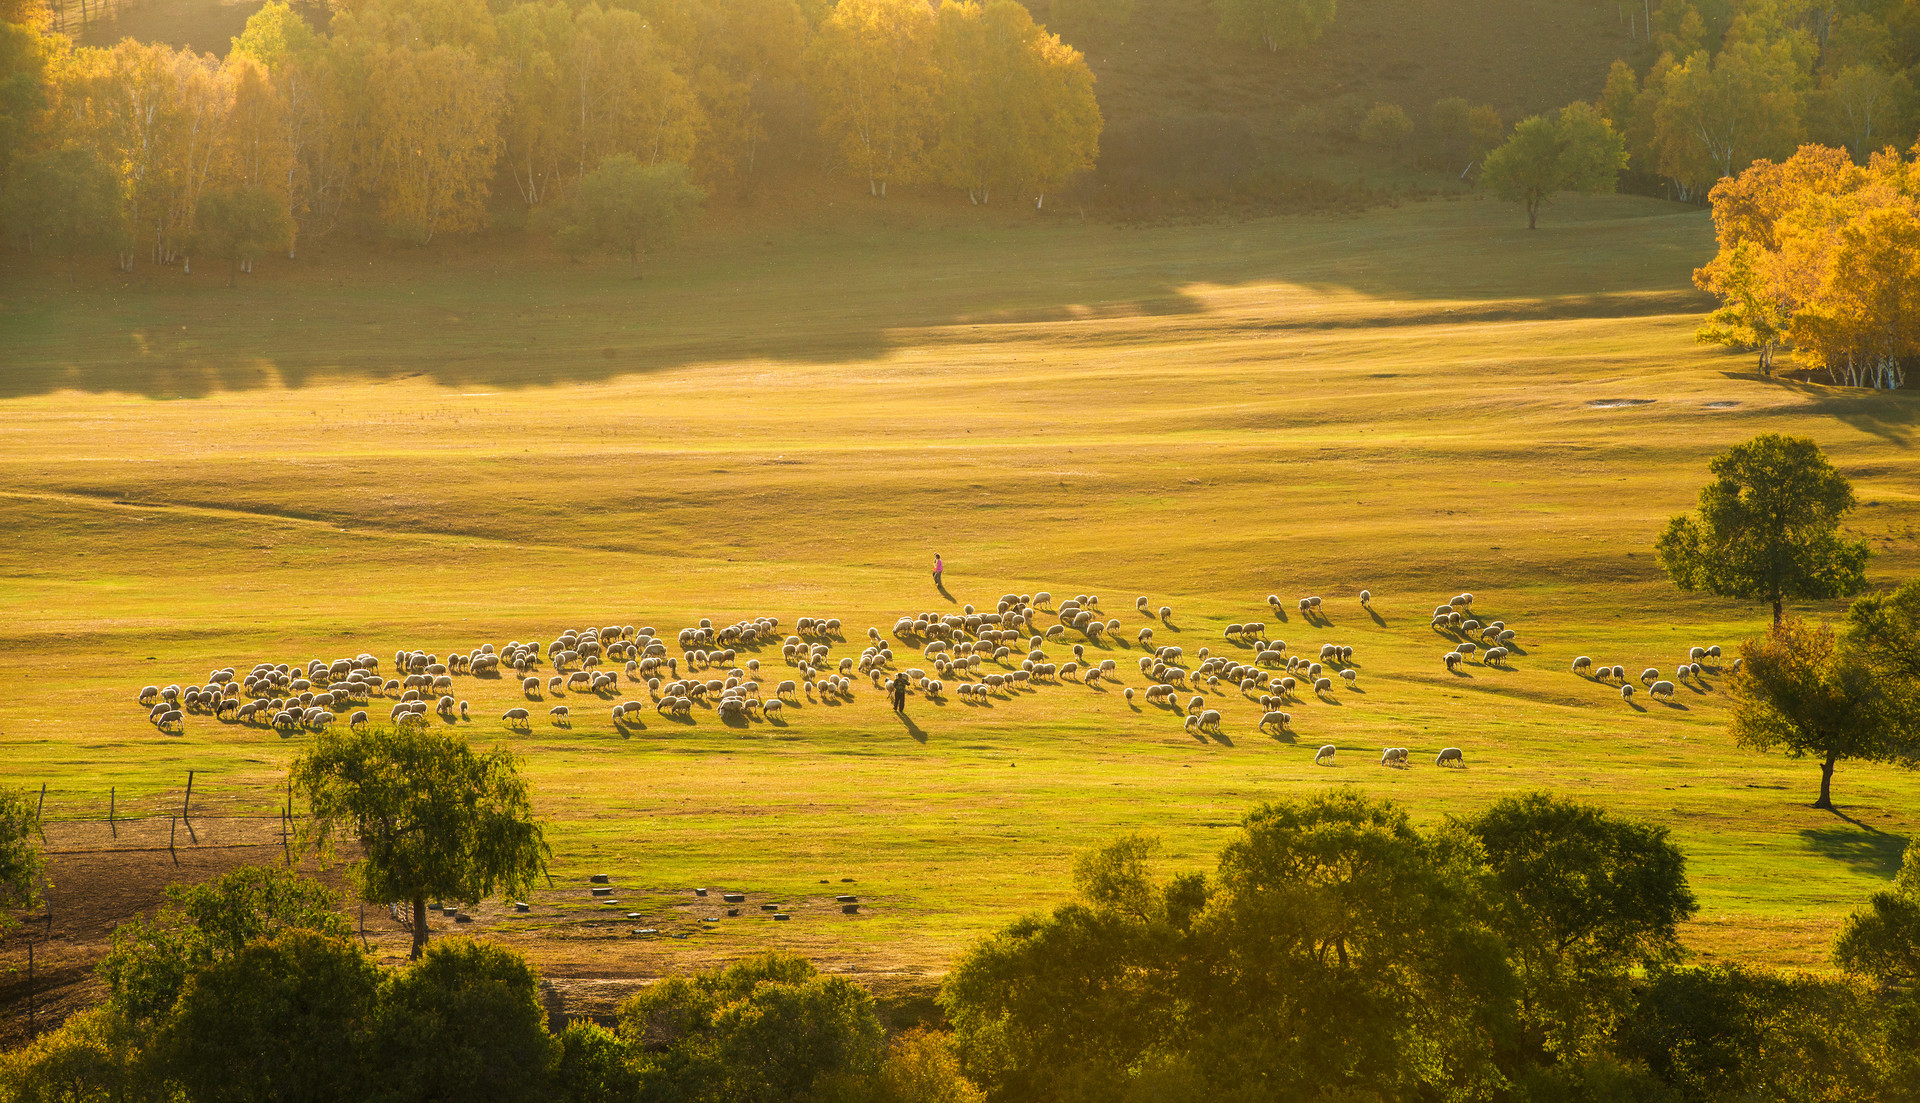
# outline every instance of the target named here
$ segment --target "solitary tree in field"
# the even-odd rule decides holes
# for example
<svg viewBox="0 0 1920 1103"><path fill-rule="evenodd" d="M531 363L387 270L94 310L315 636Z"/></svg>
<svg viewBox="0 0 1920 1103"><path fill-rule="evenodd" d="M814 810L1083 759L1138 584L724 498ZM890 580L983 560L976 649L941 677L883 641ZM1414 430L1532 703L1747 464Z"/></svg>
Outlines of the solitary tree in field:
<svg viewBox="0 0 1920 1103"><path fill-rule="evenodd" d="M582 255L601 249L626 255L636 270L643 252L669 241L698 210L706 195L689 180L686 166L676 163L644 165L627 153L609 157L581 180L576 192L557 211L556 245L572 255Z"/></svg>
<svg viewBox="0 0 1920 1103"><path fill-rule="evenodd" d="M1728 684L1734 700L1729 725L1738 745L1759 750L1782 749L1792 757L1819 757L1822 767L1820 790L1813 807L1831 809L1831 781L1836 764L1842 760L1894 762L1912 766L1916 759L1896 693L1849 649L1842 648L1829 628L1811 626L1796 617L1775 625L1769 635L1741 645L1742 670Z"/></svg>
<svg viewBox="0 0 1920 1103"><path fill-rule="evenodd" d="M1865 541L1846 541L1839 533L1840 518L1855 505L1852 489L1812 440L1765 433L1731 449L1709 463L1716 480L1701 490L1697 512L1673 518L1656 545L1663 568L1680 589L1771 604L1775 625L1781 624L1786 598L1828 599L1858 594L1865 586L1865 567L1870 551Z"/></svg>
<svg viewBox="0 0 1920 1103"><path fill-rule="evenodd" d="M45 861L38 839L39 824L33 803L23 791L0 787L0 935L14 924L10 910L34 907L39 901Z"/></svg>
<svg viewBox="0 0 1920 1103"><path fill-rule="evenodd" d="M243 266L250 272L253 260L267 252L290 248L293 240L293 222L283 202L264 187L250 186L211 192L203 196L197 206L195 246L202 254L230 263L228 286L233 286Z"/></svg>
<svg viewBox="0 0 1920 1103"><path fill-rule="evenodd" d="M310 805L311 817L302 830L302 848L315 847L327 855L335 838L352 834L364 851L354 873L363 899L374 904L411 903L413 915L412 956L417 958L427 942L426 903L431 897L472 905L496 893L524 895L542 872L548 849L531 809L527 785L505 748L480 755L458 736L438 732L381 728L368 731L324 734L291 765L293 783Z"/></svg>
<svg viewBox="0 0 1920 1103"><path fill-rule="evenodd" d="M1626 167L1628 156L1624 138L1588 103L1569 104L1557 117L1535 116L1520 123L1506 143L1485 156L1480 180L1500 199L1525 204L1530 229L1536 229L1539 209L1560 191L1607 193L1615 189L1619 172Z"/></svg>

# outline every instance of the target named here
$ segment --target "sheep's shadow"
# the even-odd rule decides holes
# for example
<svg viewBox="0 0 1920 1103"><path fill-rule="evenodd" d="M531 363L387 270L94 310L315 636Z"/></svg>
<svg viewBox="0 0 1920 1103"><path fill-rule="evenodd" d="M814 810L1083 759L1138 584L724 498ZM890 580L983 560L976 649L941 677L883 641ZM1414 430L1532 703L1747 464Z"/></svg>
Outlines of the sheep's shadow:
<svg viewBox="0 0 1920 1103"><path fill-rule="evenodd" d="M1472 679L1474 678L1470 671L1463 670L1458 666L1449 668L1449 673L1461 678Z"/></svg>
<svg viewBox="0 0 1920 1103"><path fill-rule="evenodd" d="M1277 606L1269 606L1276 620L1280 623L1290 623L1290 619L1285 610Z"/></svg>
<svg viewBox="0 0 1920 1103"><path fill-rule="evenodd" d="M1187 728L1187 733L1193 737L1196 742L1204 746L1208 741L1207 736L1196 728Z"/></svg>
<svg viewBox="0 0 1920 1103"><path fill-rule="evenodd" d="M1367 692L1364 688L1356 685L1351 685L1346 687L1346 692L1358 694L1365 696Z"/></svg>
<svg viewBox="0 0 1920 1103"><path fill-rule="evenodd" d="M1324 694L1316 693L1314 698L1322 703L1338 707L1344 707L1344 704L1338 698Z"/></svg>
<svg viewBox="0 0 1920 1103"><path fill-rule="evenodd" d="M1387 621L1375 610L1370 606L1366 606L1366 611L1377 627L1387 627Z"/></svg>
<svg viewBox="0 0 1920 1103"><path fill-rule="evenodd" d="M1530 654L1525 648L1513 643L1507 643L1499 645L1506 648L1510 654L1522 657L1526 657Z"/></svg>
<svg viewBox="0 0 1920 1103"><path fill-rule="evenodd" d="M1268 729L1274 741L1288 745L1293 745L1297 743L1297 736L1291 730L1284 728Z"/></svg>
<svg viewBox="0 0 1920 1103"><path fill-rule="evenodd" d="M1626 699L1626 704L1633 710L1640 713L1645 713L1648 711L1644 705L1640 704L1637 700L1631 699Z"/></svg>
<svg viewBox="0 0 1920 1103"><path fill-rule="evenodd" d="M661 714L670 721L686 727L690 727L695 726L696 722L691 713L681 713L676 712Z"/></svg>
<svg viewBox="0 0 1920 1103"><path fill-rule="evenodd" d="M1670 708L1679 711L1690 711L1689 707L1683 703L1673 700L1670 698L1659 702Z"/></svg>
<svg viewBox="0 0 1920 1103"><path fill-rule="evenodd" d="M772 727L783 729L790 727L785 719L778 715L774 716L763 716L764 722Z"/></svg>
<svg viewBox="0 0 1920 1103"><path fill-rule="evenodd" d="M1230 748L1235 746L1230 737L1223 731L1215 730L1209 734L1213 740L1222 745Z"/></svg>
<svg viewBox="0 0 1920 1103"><path fill-rule="evenodd" d="M1698 684L1692 683L1679 683L1699 695L1704 696L1710 692L1710 688L1703 683Z"/></svg>

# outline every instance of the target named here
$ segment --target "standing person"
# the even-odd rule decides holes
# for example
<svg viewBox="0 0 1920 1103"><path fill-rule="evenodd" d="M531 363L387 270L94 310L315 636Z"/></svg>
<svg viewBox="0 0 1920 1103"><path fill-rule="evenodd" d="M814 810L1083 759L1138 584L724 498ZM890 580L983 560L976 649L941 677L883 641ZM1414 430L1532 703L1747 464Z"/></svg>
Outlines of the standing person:
<svg viewBox="0 0 1920 1103"><path fill-rule="evenodd" d="M891 686L894 711L904 713L908 686L908 679L906 673L897 673Z"/></svg>
<svg viewBox="0 0 1920 1103"><path fill-rule="evenodd" d="M937 552L934 558L933 575L933 579L937 588L943 588L942 582L943 562L940 555Z"/></svg>

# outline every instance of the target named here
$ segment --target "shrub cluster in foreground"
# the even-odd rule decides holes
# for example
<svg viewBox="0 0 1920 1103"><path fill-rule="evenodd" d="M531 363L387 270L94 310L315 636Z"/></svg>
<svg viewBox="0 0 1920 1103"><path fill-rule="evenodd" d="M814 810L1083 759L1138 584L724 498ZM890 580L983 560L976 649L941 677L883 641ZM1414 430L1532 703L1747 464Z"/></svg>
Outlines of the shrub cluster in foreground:
<svg viewBox="0 0 1920 1103"><path fill-rule="evenodd" d="M1078 899L982 939L957 962L939 997L953 1034L918 1030L889 1038L865 989L792 956L766 953L719 970L658 981L622 1005L614 1029L579 1021L551 1034L534 970L515 952L479 941L447 940L405 968L380 968L360 949L326 888L288 873L252 867L174 894L159 916L123 924L101 969L107 1002L0 1060L0 1101L488 1100L884 1103L1312 1100L1661 1101L1920 1100L1920 926L1920 848L1913 848L1897 881L1845 924L1834 957L1852 979L1789 975L1730 965L1685 967L1676 929L1696 910L1681 856L1664 829L1542 793L1506 798L1477 815L1420 829L1396 805L1346 789L1256 808L1221 852L1215 870L1156 878L1154 841L1131 834L1077 860Z"/></svg>

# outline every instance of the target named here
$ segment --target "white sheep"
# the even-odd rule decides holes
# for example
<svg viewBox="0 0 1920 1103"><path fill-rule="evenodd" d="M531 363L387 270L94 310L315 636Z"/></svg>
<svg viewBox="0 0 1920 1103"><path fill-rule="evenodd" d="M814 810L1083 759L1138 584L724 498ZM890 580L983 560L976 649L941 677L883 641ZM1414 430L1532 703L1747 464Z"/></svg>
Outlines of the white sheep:
<svg viewBox="0 0 1920 1103"><path fill-rule="evenodd" d="M1328 744L1320 747L1316 753L1314 760L1316 766L1333 760L1337 750L1336 745Z"/></svg>
<svg viewBox="0 0 1920 1103"><path fill-rule="evenodd" d="M1445 766L1449 764L1464 766L1463 754L1459 748L1449 747L1440 751L1435 760L1436 766Z"/></svg>
<svg viewBox="0 0 1920 1103"><path fill-rule="evenodd" d="M512 726L524 726L530 719L530 712L524 708L512 708L503 713L502 720Z"/></svg>
<svg viewBox="0 0 1920 1103"><path fill-rule="evenodd" d="M1657 698L1664 697L1671 700L1675 689L1674 683L1666 680L1654 681L1649 690L1650 696Z"/></svg>
<svg viewBox="0 0 1920 1103"><path fill-rule="evenodd" d="M1265 712L1257 728L1262 729L1272 726L1276 731L1284 730L1290 722L1291 718L1289 713L1278 710Z"/></svg>
<svg viewBox="0 0 1920 1103"><path fill-rule="evenodd" d="M1199 713L1199 726L1203 729L1218 731L1222 721L1221 713L1216 710L1209 709Z"/></svg>
<svg viewBox="0 0 1920 1103"><path fill-rule="evenodd" d="M1319 694L1331 691L1332 687L1332 681L1330 678L1322 677L1315 680L1313 688L1315 693Z"/></svg>
<svg viewBox="0 0 1920 1103"><path fill-rule="evenodd" d="M1631 702L1635 693L1634 686L1630 683L1625 683L1620 686L1621 696L1624 701Z"/></svg>
<svg viewBox="0 0 1920 1103"><path fill-rule="evenodd" d="M1340 674L1350 688L1355 688L1357 675L1357 671L1350 669L1341 669Z"/></svg>
<svg viewBox="0 0 1920 1103"><path fill-rule="evenodd" d="M1370 606L1371 594L1369 590L1364 589L1359 592L1360 603L1365 607Z"/></svg>
<svg viewBox="0 0 1920 1103"><path fill-rule="evenodd" d="M1593 668L1593 662L1590 657L1583 655L1573 660L1571 669L1573 673L1591 675Z"/></svg>
<svg viewBox="0 0 1920 1103"><path fill-rule="evenodd" d="M1644 670L1640 676L1640 680L1643 685L1650 685L1660 677L1660 673L1657 668L1649 667Z"/></svg>

